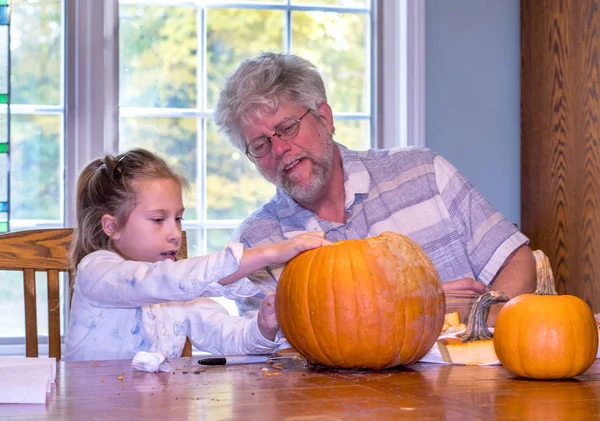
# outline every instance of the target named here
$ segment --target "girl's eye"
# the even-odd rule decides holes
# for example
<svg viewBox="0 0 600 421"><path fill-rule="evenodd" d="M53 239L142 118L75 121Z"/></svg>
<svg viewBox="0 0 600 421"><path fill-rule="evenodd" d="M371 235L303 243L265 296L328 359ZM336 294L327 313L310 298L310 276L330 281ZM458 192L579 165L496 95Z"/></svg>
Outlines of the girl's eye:
<svg viewBox="0 0 600 421"><path fill-rule="evenodd" d="M160 218L155 218L151 220L156 223L160 223L164 221L164 219Z"/></svg>
<svg viewBox="0 0 600 421"><path fill-rule="evenodd" d="M182 217L178 217L175 219L179 222L183 221L185 219Z"/></svg>

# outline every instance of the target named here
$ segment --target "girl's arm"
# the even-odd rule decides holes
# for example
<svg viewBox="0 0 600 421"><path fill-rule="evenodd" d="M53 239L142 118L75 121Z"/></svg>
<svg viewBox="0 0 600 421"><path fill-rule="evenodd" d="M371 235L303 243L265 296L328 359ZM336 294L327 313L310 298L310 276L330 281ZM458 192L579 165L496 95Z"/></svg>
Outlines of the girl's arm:
<svg viewBox="0 0 600 421"><path fill-rule="evenodd" d="M199 349L217 355L269 354L282 343L284 339L274 342L268 339L261 333L260 324L257 317L249 318L229 315L225 309L213 300L200 298L185 303L184 312L190 323L190 329L189 336L194 346Z"/></svg>
<svg viewBox="0 0 600 421"><path fill-rule="evenodd" d="M79 294L94 307L119 308L134 308L169 301L187 301L202 296L228 296L232 298L254 294L259 291L247 280L228 287L218 284L219 280L237 270L243 251L242 244L233 243L225 249L205 256L193 257L174 262L170 260L153 263L125 260L117 254L109 251L97 251L85 257L78 267L75 283L75 295Z"/></svg>
<svg viewBox="0 0 600 421"><path fill-rule="evenodd" d="M152 263L125 260L117 254L109 251L98 251L83 258L78 268L75 285L76 290L95 307L120 308L132 308L170 301L187 301L202 296L224 296L234 299L240 296L251 296L261 291L247 280L229 288L222 287L242 278L248 273L267 264L285 262L302 251L319 246L326 241L322 239L323 233L302 235L280 243L242 251L242 244L236 243L225 249L205 256L193 257L174 262L169 260Z"/></svg>
<svg viewBox="0 0 600 421"><path fill-rule="evenodd" d="M226 285L242 278L259 269L269 265L285 263L297 255L304 251L318 247L329 243L325 238L325 233L321 231L304 233L287 240L277 243L245 249L238 270L234 273L220 280L219 284Z"/></svg>

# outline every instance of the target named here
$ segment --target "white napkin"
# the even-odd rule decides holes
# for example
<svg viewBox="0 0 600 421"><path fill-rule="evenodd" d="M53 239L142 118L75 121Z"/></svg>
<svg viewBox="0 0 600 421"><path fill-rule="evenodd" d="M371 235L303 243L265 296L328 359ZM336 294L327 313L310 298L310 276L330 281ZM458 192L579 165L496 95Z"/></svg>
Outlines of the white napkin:
<svg viewBox="0 0 600 421"><path fill-rule="evenodd" d="M170 371L171 369L170 365L165 361L165 356L161 353L156 352L152 353L151 352L139 351L134 357L132 361L132 365L136 370L141 371L151 372L164 371Z"/></svg>
<svg viewBox="0 0 600 421"><path fill-rule="evenodd" d="M445 361L441 355L436 341L432 347L425 356L418 361L419 362L433 363L446 364L452 364ZM464 330L459 332L443 334L438 337L438 340L448 338L455 338L458 333L464 332ZM478 364L484 366L493 365L501 365L500 360L495 361L490 363ZM490 331L493 332L494 328L489 328Z"/></svg>
<svg viewBox="0 0 600 421"><path fill-rule="evenodd" d="M0 403L46 403L47 393L51 392L51 385L54 381L56 373L56 360L53 358L0 358Z"/></svg>
<svg viewBox="0 0 600 421"><path fill-rule="evenodd" d="M4 358L0 358L0 367L28 366L43 366L47 367L49 374L51 383L54 383L56 374L56 358L24 358L20 357L12 358L10 357L6 358L2 357Z"/></svg>

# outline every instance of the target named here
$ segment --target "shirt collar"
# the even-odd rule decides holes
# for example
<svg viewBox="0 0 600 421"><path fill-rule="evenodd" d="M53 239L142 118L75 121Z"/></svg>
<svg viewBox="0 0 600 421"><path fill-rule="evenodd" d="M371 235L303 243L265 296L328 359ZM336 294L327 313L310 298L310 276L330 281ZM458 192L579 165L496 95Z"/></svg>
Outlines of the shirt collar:
<svg viewBox="0 0 600 421"><path fill-rule="evenodd" d="M357 195L368 194L371 178L361 159L368 152L362 152L350 150L346 147L336 142L336 144L340 152L344 174L345 206L346 210L350 208L355 201ZM275 201L278 216L283 226L283 221L288 220L292 218L297 221L303 221L304 229L309 225L313 226L315 219L319 220L314 213L302 207L289 196L281 190L277 189Z"/></svg>

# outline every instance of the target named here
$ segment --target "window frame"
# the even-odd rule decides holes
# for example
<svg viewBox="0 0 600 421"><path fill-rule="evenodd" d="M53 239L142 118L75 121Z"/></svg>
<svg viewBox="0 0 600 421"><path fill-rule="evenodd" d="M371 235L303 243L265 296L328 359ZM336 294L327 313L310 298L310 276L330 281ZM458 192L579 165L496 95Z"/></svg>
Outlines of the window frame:
<svg viewBox="0 0 600 421"><path fill-rule="evenodd" d="M76 11L67 14L65 82L66 91L65 146L65 192L74 192L78 173L88 162L108 151L116 151L118 147L119 110L118 105L119 80L118 45L118 0L65 0L66 10ZM425 146L425 0L399 0L395 2L375 0L371 23L373 72L371 106L373 147L388 148L399 146ZM74 194L65 194L65 226L74 226ZM103 50L103 56L96 53L99 49ZM160 4L165 2L150 0Z"/></svg>
<svg viewBox="0 0 600 421"><path fill-rule="evenodd" d="M60 221L34 221L35 227L74 226L76 181L80 171L91 160L106 153L118 151L119 111L118 101L119 85L119 27L119 0L64 0L63 71L64 90L62 106L36 107L36 113L64 114L63 127L64 174L63 209ZM372 68L371 89L372 147L389 148L400 146L425 146L425 0L400 0L396 1L374 0L371 24ZM17 338L1 338L0 355L24 354L24 345L17 344ZM205 221L201 228L234 228L239 221ZM30 112L30 106L11 105L11 112L17 114ZM65 307L64 324L68 319L69 301L65 295ZM40 336L40 352L44 352L47 341ZM199 0L188 0L180 3L194 6ZM149 0L158 4L166 4L158 0ZM16 229L34 228L20 225ZM130 108L124 115L136 111ZM132 4L138 0L126 0ZM254 4L247 7L258 7Z"/></svg>

